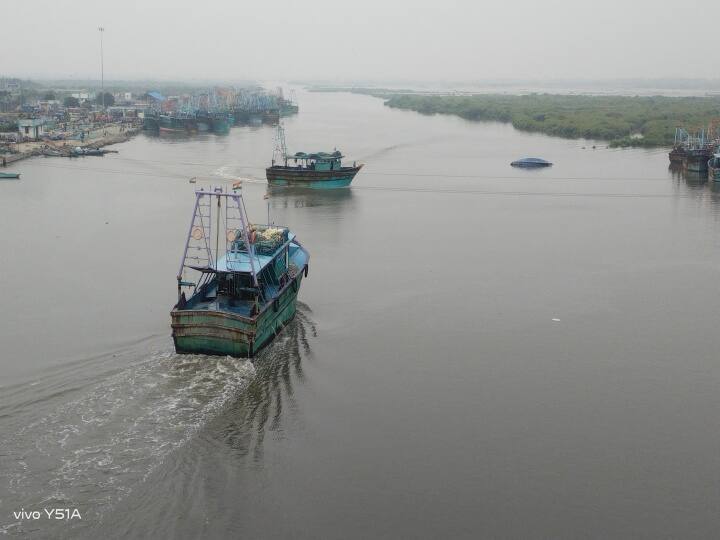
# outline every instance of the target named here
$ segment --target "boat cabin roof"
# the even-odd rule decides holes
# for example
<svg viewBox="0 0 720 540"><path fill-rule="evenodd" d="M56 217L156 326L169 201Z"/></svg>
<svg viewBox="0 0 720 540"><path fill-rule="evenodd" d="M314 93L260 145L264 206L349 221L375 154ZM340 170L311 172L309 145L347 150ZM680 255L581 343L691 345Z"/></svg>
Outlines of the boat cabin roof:
<svg viewBox="0 0 720 540"><path fill-rule="evenodd" d="M528 157L526 158L522 158L516 161L516 163L528 163L545 164L549 164L550 162L546 160L541 158L532 157Z"/></svg>
<svg viewBox="0 0 720 540"><path fill-rule="evenodd" d="M251 258L247 251L232 251L218 259L216 268L214 264L205 267L189 266L193 269L205 273L252 273ZM282 250L295 239L295 234L289 231L287 240L270 254L258 254L257 251L252 259L255 273L257 274L274 260L278 253Z"/></svg>
<svg viewBox="0 0 720 540"><path fill-rule="evenodd" d="M297 152L292 155L288 155L288 158L294 159L311 160L309 159L322 160L338 160L344 157L341 152L337 150L331 153L323 152L309 153L301 152Z"/></svg>

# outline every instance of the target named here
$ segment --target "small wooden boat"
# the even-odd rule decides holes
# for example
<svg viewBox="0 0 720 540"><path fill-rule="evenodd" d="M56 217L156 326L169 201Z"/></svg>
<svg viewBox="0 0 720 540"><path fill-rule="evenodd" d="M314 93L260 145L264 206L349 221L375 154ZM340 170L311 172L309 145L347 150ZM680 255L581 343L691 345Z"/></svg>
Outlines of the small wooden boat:
<svg viewBox="0 0 720 540"><path fill-rule="evenodd" d="M217 187L214 191L197 190L195 207L177 280L178 302L171 311L172 333L176 351L182 353L240 356L252 356L271 341L295 315L297 296L303 279L308 273L309 255L289 228L270 225L251 225L248 220L239 186L228 193Z"/></svg>
<svg viewBox="0 0 720 540"><path fill-rule="evenodd" d="M110 151L99 148L85 147L75 147L70 150L70 157L93 156L99 156L101 157L110 152Z"/></svg>
<svg viewBox="0 0 720 540"><path fill-rule="evenodd" d="M0 172L0 179L19 179L20 177L20 173L10 173Z"/></svg>
<svg viewBox="0 0 720 540"><path fill-rule="evenodd" d="M538 158L528 157L530 158L524 158L511 162L511 166L516 167L527 168L531 168L548 167L553 165L552 163L544 159Z"/></svg>

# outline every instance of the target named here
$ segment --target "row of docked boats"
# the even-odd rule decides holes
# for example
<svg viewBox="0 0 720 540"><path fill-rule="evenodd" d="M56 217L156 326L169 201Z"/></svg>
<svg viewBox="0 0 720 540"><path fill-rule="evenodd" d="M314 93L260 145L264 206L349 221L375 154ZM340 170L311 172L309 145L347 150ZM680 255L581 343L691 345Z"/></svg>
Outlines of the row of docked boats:
<svg viewBox="0 0 720 540"><path fill-rule="evenodd" d="M206 110L199 110L192 112L183 112L161 113L154 111L144 112L143 129L149 132L168 134L182 134L204 132L210 132L218 134L227 134L232 126L239 125L256 125L265 124L276 125L282 116L286 116L298 113L298 106L293 102L286 100L279 100L279 108L256 111L245 109L221 110L210 111Z"/></svg>
<svg viewBox="0 0 720 540"><path fill-rule="evenodd" d="M691 134L681 128L677 128L673 147L668 155L671 167L682 169L694 173L707 173L710 180L715 181L720 181L720 139L710 137L711 130L702 130L695 134Z"/></svg>
<svg viewBox="0 0 720 540"><path fill-rule="evenodd" d="M688 148L681 145L673 147L669 154L670 166L691 172L702 174L707 173L709 181L720 182L720 144L709 144L703 147L693 148Z"/></svg>
<svg viewBox="0 0 720 540"><path fill-rule="evenodd" d="M212 132L220 134L227 134L235 121L233 116L229 113L213 112L208 112L189 113L174 113L170 114L146 113L143 119L143 129L151 132L171 134L172 133L181 134L197 132Z"/></svg>

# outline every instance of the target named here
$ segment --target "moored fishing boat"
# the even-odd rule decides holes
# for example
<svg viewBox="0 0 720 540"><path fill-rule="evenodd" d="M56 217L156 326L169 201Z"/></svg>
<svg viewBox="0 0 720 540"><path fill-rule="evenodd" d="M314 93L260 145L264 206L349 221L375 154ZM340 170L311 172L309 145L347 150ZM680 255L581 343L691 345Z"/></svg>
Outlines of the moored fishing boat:
<svg viewBox="0 0 720 540"><path fill-rule="evenodd" d="M720 182L720 153L715 153L712 158L709 159L707 163L708 171L708 180L716 182Z"/></svg>
<svg viewBox="0 0 720 540"><path fill-rule="evenodd" d="M704 146L693 148L688 148L684 159L685 169L691 172L705 172L708 167L708 163L713 154L713 148L709 145L702 145Z"/></svg>
<svg viewBox="0 0 720 540"><path fill-rule="evenodd" d="M692 134L681 128L676 128L674 146L668 155L671 165L684 168L687 172L698 172L703 173L707 171L709 161L714 157L716 142L709 137L711 130L705 131L704 129Z"/></svg>
<svg viewBox="0 0 720 540"><path fill-rule="evenodd" d="M224 113L215 113L210 116L211 125L213 132L217 134L225 134L229 133L232 124L231 117Z"/></svg>
<svg viewBox="0 0 720 540"><path fill-rule="evenodd" d="M280 108L279 112L280 116L284 117L286 116L290 116L299 112L299 106L295 103L286 100L280 103Z"/></svg>
<svg viewBox="0 0 720 540"><path fill-rule="evenodd" d="M686 149L681 145L675 145L668 155L670 162L672 166L681 166L684 162L686 154Z"/></svg>
<svg viewBox="0 0 720 540"><path fill-rule="evenodd" d="M312 153L298 152L292 155L287 154L284 136L284 130L281 124L277 127L277 144L271 166L266 169L266 176L268 183L272 186L291 186L321 189L348 187L364 164L353 164L353 166L342 166L342 153L336 150L331 153L322 152ZM282 164L276 164L276 157L281 160Z"/></svg>
<svg viewBox="0 0 720 540"><path fill-rule="evenodd" d="M197 131L196 119L186 114L168 114L166 115L160 115L158 120L159 124L159 132L167 134L177 134Z"/></svg>
<svg viewBox="0 0 720 540"><path fill-rule="evenodd" d="M278 123L280 118L280 111L277 107L272 109L269 109L262 112L262 122L266 124L274 125Z"/></svg>
<svg viewBox="0 0 720 540"><path fill-rule="evenodd" d="M0 179L19 179L20 177L20 173L10 173L0 172Z"/></svg>
<svg viewBox="0 0 720 540"><path fill-rule="evenodd" d="M296 101L294 89L290 94L290 98L285 98L282 87L278 87L278 95L277 102L279 109L279 114L281 117L288 116L299 113L299 108Z"/></svg>
<svg viewBox="0 0 720 540"><path fill-rule="evenodd" d="M244 109L236 108L232 110L232 113L235 125L240 125L245 124L249 122L250 114L249 110Z"/></svg>
<svg viewBox="0 0 720 540"><path fill-rule="evenodd" d="M308 273L309 255L289 228L270 225L253 225L249 223L241 193L236 188L229 193L217 188L212 191L197 190L194 211L177 280L178 300L171 313L173 339L177 353L215 354L237 356L252 356L272 339L295 316L297 296L303 279Z"/></svg>
<svg viewBox="0 0 720 540"><path fill-rule="evenodd" d="M145 111L143 118L143 129L147 131L151 131L156 132L159 130L159 115L152 111Z"/></svg>
<svg viewBox="0 0 720 540"><path fill-rule="evenodd" d="M203 111L197 111L196 114L196 125L199 132L206 132L210 130L211 126L211 120L207 112Z"/></svg>

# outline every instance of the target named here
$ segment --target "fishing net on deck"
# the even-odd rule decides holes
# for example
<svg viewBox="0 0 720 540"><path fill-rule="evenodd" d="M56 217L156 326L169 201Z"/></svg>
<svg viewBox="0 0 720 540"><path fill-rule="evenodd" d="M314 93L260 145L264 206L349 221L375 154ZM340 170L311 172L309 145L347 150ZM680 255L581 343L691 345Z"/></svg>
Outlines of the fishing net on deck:
<svg viewBox="0 0 720 540"><path fill-rule="evenodd" d="M271 255L288 240L289 229L281 227L267 227L251 225L249 231L250 240L257 255ZM245 242L241 239L236 240L236 249L242 251L246 250Z"/></svg>

